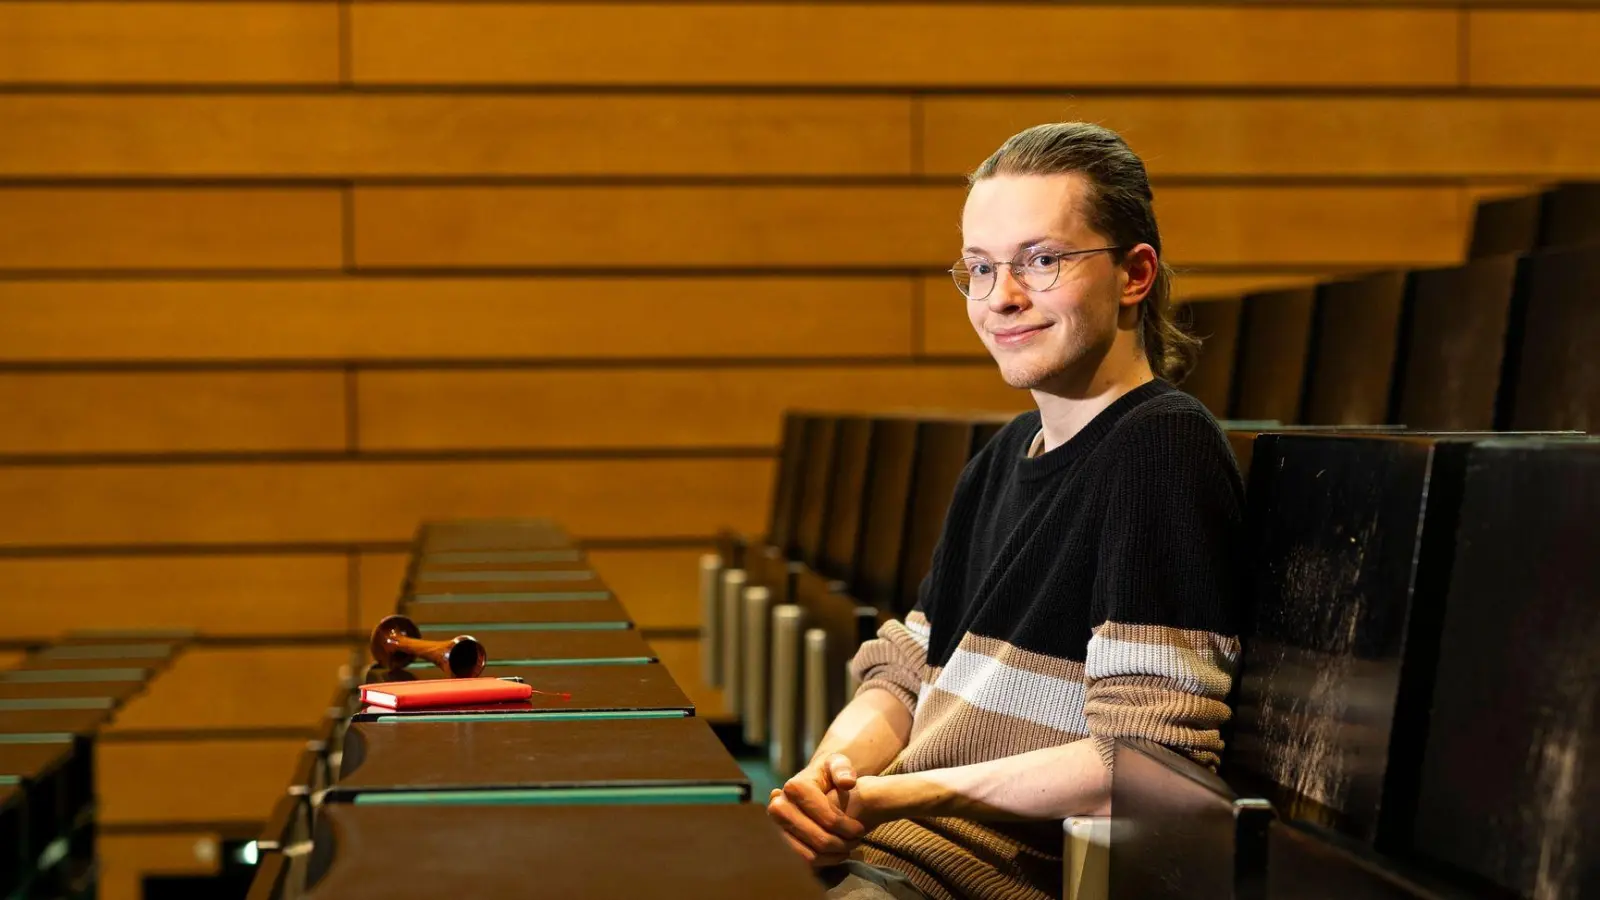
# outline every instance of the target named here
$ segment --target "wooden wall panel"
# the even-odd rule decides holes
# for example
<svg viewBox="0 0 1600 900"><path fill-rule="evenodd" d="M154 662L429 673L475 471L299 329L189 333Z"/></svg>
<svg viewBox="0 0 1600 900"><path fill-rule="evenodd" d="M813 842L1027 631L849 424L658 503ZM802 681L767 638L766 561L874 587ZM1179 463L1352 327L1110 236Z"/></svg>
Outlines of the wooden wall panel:
<svg viewBox="0 0 1600 900"><path fill-rule="evenodd" d="M0 188L0 269L85 270L336 268L341 264L341 197L337 190L310 188L176 188Z"/></svg>
<svg viewBox="0 0 1600 900"><path fill-rule="evenodd" d="M708 686L701 679L699 638L657 638L651 639L650 645L679 686L695 705L698 716L715 721L730 719L722 689Z"/></svg>
<svg viewBox="0 0 1600 900"><path fill-rule="evenodd" d="M359 554L358 601L357 619L351 630L357 634L369 634L383 617L395 612L409 558L407 553L380 553L373 552Z"/></svg>
<svg viewBox="0 0 1600 900"><path fill-rule="evenodd" d="M912 280L904 277L692 277L677 278L357 279L238 281L0 281L0 360L26 362L297 360L610 359L893 357L909 354L912 338ZM594 299L605 299L605 328L595 328Z"/></svg>
<svg viewBox="0 0 1600 900"><path fill-rule="evenodd" d="M6 670L18 667L27 655L27 651L23 650L0 650L0 670ZM24 636L22 635L7 635L8 640Z"/></svg>
<svg viewBox="0 0 1600 900"><path fill-rule="evenodd" d="M1600 68L1594 64L1600 49L1600 10L1555 9L1475 10L1465 12L1469 39L1467 83L1473 86L1600 88Z"/></svg>
<svg viewBox="0 0 1600 900"><path fill-rule="evenodd" d="M658 549L599 549L587 551L589 563L607 585L613 590L641 629L682 629L698 627L700 615L698 591L698 561L703 549L662 548ZM354 629L357 633L367 633L384 616L393 613L408 560L406 553L362 553L360 559L360 617Z"/></svg>
<svg viewBox="0 0 1600 900"><path fill-rule="evenodd" d="M579 267L590 271L603 260L617 260L620 266L656 268L719 266L750 268L795 267L911 266L944 259L960 243L957 230L963 193L959 187L721 187L554 186L548 187L364 187L355 191L355 255L362 267L503 266Z"/></svg>
<svg viewBox="0 0 1600 900"><path fill-rule="evenodd" d="M578 538L704 536L724 526L756 529L764 519L773 465L772 459L714 459L570 460L163 465L19 466L0 468L0 509L30 509L30 515L0 518L0 546L263 543L371 543L410 540L419 518L539 515L558 519Z"/></svg>
<svg viewBox="0 0 1600 900"><path fill-rule="evenodd" d="M219 836L211 831L179 831L159 834L97 834L95 839L96 893L97 900L144 900L143 879L146 875L214 876L219 870L221 859Z"/></svg>
<svg viewBox="0 0 1600 900"><path fill-rule="evenodd" d="M5 621L7 636L49 639L71 629L194 629L206 635L332 634L346 631L348 585L346 556L329 554L0 558L0 621Z"/></svg>
<svg viewBox="0 0 1600 900"><path fill-rule="evenodd" d="M0 84L288 84L333 83L339 80L339 23L337 3L318 0L291 2L0 2Z"/></svg>
<svg viewBox="0 0 1600 900"><path fill-rule="evenodd" d="M591 550L587 554L591 566L617 595L640 629L697 629L701 619L698 560L706 548L675 549L643 549Z"/></svg>
<svg viewBox="0 0 1600 900"><path fill-rule="evenodd" d="M970 325L965 300L956 290L946 274L925 277L919 297L921 332L921 353L934 357L987 357L987 352ZM1174 299L1179 302L1192 297L1236 296L1249 291L1311 284L1318 276L1307 274L1260 273L1221 274L1180 272L1174 283Z"/></svg>
<svg viewBox="0 0 1600 900"><path fill-rule="evenodd" d="M1161 192L1156 205L1166 252L1174 264L1257 265L1406 265L1459 262L1469 215L1458 188L1362 187L1290 187L1254 186L1234 188L1170 188Z"/></svg>
<svg viewBox="0 0 1600 900"><path fill-rule="evenodd" d="M280 372L52 373L0 373L0 405L7 426L0 430L0 454L147 453L228 451L339 450L346 446L345 384L342 372Z"/></svg>
<svg viewBox="0 0 1600 900"><path fill-rule="evenodd" d="M0 176L23 177L636 176L901 175L912 171L910 97L787 97L611 95L89 95L0 95ZM1466 97L1033 96L1003 95L925 97L920 155L923 172L936 175L965 175L1015 131L1042 122L1074 119L1099 122L1120 131L1146 159L1153 176L1560 176L1591 173L1600 167L1600 101L1583 97Z"/></svg>
<svg viewBox="0 0 1600 900"><path fill-rule="evenodd" d="M229 729L304 728L311 734L323 719L342 666L350 664L352 652L346 646L193 647L185 650L146 690L121 709L104 733L112 737L122 732L183 731ZM346 605L341 597L336 610L344 614Z"/></svg>
<svg viewBox="0 0 1600 900"><path fill-rule="evenodd" d="M706 187L357 188L355 204L355 251L358 264L366 267L585 266L619 252L634 267L711 266L948 267L959 252L959 217L965 194L959 186L786 188ZM1170 260L1180 264L1380 265L1453 261L1459 259L1466 218L1459 188L1355 187L1196 186L1167 188L1159 193L1158 208Z"/></svg>
<svg viewBox="0 0 1600 900"><path fill-rule="evenodd" d="M1454 11L1402 9L1305 9L1210 6L1054 6L965 3L655 4L374 2L352 6L352 72L357 83L973 86L1030 85L1446 85L1456 79L1458 36ZM1025 23L1027 38L1003 48L973 36L991 22ZM571 36L606 34L606 52L597 54L592 43ZM1139 35L1139 52L1128 53L1128 36Z"/></svg>
<svg viewBox="0 0 1600 900"><path fill-rule="evenodd" d="M107 826L158 823L244 823L264 821L285 789L306 742L303 738L116 742L103 740L96 747L97 824ZM327 684L327 696L331 696L332 684Z"/></svg>
<svg viewBox="0 0 1600 900"><path fill-rule="evenodd" d="M1117 130L1145 160L1152 177L1266 176L1455 177L1580 175L1600 170L1600 99L1523 97L1415 97L1081 96L1035 97L1029 96L930 97L923 101L924 141L921 157L928 174L967 174L1014 133L1044 121L1093 121ZM1157 185L1157 203L1165 192Z"/></svg>
<svg viewBox="0 0 1600 900"><path fill-rule="evenodd" d="M266 176L555 176L902 175L910 172L912 153L910 98L770 96L757 101L741 96L381 94L124 96L46 94L0 96L0 175L17 177Z"/></svg>
<svg viewBox="0 0 1600 900"><path fill-rule="evenodd" d="M926 406L1008 411L1032 405L1029 396L1007 387L990 366L844 366L431 371L374 371L358 375L359 430L364 451L494 448L777 447L783 410L799 406L857 411Z"/></svg>

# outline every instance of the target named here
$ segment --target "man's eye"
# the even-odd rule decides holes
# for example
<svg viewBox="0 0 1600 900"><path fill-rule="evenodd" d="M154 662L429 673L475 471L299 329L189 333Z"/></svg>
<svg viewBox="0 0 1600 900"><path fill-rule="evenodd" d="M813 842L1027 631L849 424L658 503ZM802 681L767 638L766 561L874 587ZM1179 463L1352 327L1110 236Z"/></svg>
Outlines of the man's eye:
<svg viewBox="0 0 1600 900"><path fill-rule="evenodd" d="M1052 253L1041 253L1030 258L1028 267L1039 270L1045 270L1052 269L1060 263L1062 257L1058 254Z"/></svg>
<svg viewBox="0 0 1600 900"><path fill-rule="evenodd" d="M994 267L992 263L980 261L969 264L969 273L974 276L986 276L991 275L994 271Z"/></svg>

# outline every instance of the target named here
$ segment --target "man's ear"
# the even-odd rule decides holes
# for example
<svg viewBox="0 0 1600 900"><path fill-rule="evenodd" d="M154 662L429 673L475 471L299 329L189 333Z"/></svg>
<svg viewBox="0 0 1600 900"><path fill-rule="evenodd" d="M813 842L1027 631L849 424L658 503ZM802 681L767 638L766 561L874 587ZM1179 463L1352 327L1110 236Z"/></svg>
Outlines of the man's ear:
<svg viewBox="0 0 1600 900"><path fill-rule="evenodd" d="M1119 302L1123 307L1137 306L1153 288L1160 269L1159 257L1151 244L1141 243L1128 250L1124 255L1122 267L1124 277L1121 296Z"/></svg>

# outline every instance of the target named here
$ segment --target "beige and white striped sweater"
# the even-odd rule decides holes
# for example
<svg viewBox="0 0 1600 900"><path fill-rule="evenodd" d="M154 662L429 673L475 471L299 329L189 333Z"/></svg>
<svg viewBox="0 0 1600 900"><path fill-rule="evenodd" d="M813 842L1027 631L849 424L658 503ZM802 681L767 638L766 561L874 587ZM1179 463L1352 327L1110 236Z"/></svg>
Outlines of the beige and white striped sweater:
<svg viewBox="0 0 1600 900"><path fill-rule="evenodd" d="M889 690L913 712L911 740L883 774L913 773L973 764L1082 740L1094 740L1107 768L1114 737L1147 737L1214 767L1222 748L1220 734L1239 651L1233 612L1242 490L1232 456L1213 420L1158 381L1123 398L1067 445L1037 459L1026 459L1027 445L1037 430L1037 413L1025 415L999 434L963 475L916 609L881 628L877 639L864 644L851 664L864 690ZM1059 822L989 822L936 818L893 821L872 831L858 853L865 861L898 869L935 898L1060 898L1062 832Z"/></svg>

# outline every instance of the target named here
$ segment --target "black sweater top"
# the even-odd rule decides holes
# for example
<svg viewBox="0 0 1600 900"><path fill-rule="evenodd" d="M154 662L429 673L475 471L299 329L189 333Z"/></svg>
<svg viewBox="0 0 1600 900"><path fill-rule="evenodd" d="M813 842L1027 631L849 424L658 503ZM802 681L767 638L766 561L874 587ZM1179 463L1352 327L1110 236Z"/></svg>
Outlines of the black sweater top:
<svg viewBox="0 0 1600 900"><path fill-rule="evenodd" d="M934 558L913 611L862 647L852 664L865 689L886 689L906 703L914 718L910 743L884 774L908 773L975 763L1090 738L1108 769L1114 737L1145 737L1213 767L1218 762L1227 698L1239 655L1243 487L1233 455L1216 421L1200 403L1158 379L1123 395L1062 446L1031 459L1027 453L1042 425L1037 410L1015 418L968 464L956 488ZM934 897L1059 897L1061 832L1056 828L938 819L893 821L869 834L863 855L868 861L898 868Z"/></svg>

